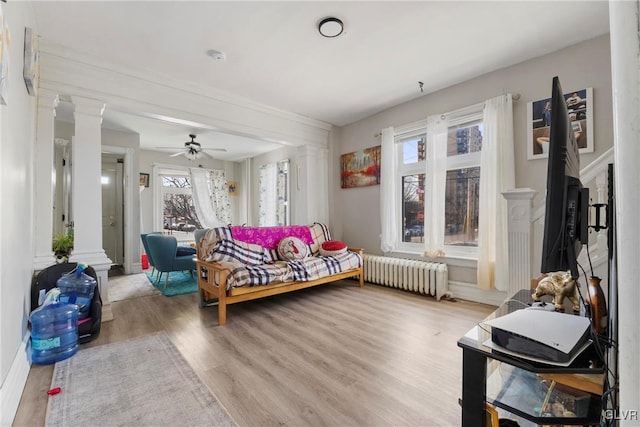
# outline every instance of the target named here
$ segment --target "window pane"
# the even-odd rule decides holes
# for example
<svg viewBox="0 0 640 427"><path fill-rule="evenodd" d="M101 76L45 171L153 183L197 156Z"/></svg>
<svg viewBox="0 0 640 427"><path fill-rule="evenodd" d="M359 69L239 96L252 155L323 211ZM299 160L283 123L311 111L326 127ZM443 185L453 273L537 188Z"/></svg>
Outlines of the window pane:
<svg viewBox="0 0 640 427"><path fill-rule="evenodd" d="M481 151L482 145L482 138L483 124L480 120L472 123L468 123L460 126L450 127L448 131L447 152L448 157L452 156L477 152Z"/></svg>
<svg viewBox="0 0 640 427"><path fill-rule="evenodd" d="M173 175L169 176L165 175L166 176L162 176L162 183L163 187L182 188L191 188L190 182L188 176L179 176Z"/></svg>
<svg viewBox="0 0 640 427"><path fill-rule="evenodd" d="M424 242L424 201L425 173L402 176L402 191L403 197L402 204L403 226L403 242L408 242L419 243Z"/></svg>
<svg viewBox="0 0 640 427"><path fill-rule="evenodd" d="M426 146L424 137L415 137L402 141L402 160L404 165L417 163L426 159L426 153L425 148Z"/></svg>
<svg viewBox="0 0 640 427"><path fill-rule="evenodd" d="M202 228L196 214L191 192L191 187L189 177L181 175L162 175L163 195L163 226L165 233L174 235L180 244L186 244L193 241L193 231L197 228Z"/></svg>
<svg viewBox="0 0 640 427"><path fill-rule="evenodd" d="M448 171L446 176L445 217L445 235L444 242L446 245L469 246L477 246L478 228L480 167L468 168L452 170Z"/></svg>

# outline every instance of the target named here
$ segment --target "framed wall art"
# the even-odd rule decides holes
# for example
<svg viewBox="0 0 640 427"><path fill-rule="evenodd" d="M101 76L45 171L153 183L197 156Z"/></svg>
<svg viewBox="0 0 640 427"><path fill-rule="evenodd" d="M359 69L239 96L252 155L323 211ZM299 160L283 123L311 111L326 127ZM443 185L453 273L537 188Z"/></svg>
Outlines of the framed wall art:
<svg viewBox="0 0 640 427"><path fill-rule="evenodd" d="M139 184L142 187L149 187L150 177L151 176L147 173L140 173Z"/></svg>
<svg viewBox="0 0 640 427"><path fill-rule="evenodd" d="M238 194L239 189L238 188L238 181L228 181L228 194L231 196L237 196Z"/></svg>
<svg viewBox="0 0 640 427"><path fill-rule="evenodd" d="M380 169L381 145L354 152L341 155L340 160L341 188L350 188L374 185L380 185Z"/></svg>
<svg viewBox="0 0 640 427"><path fill-rule="evenodd" d="M37 43L37 38L31 28L27 27L25 28L24 51L23 75L27 91L31 96L36 96L37 92L38 79L39 75Z"/></svg>
<svg viewBox="0 0 640 427"><path fill-rule="evenodd" d="M593 104L592 87L580 90L568 92L564 96L575 137L580 153L589 153L594 151L593 132ZM551 122L551 98L531 102L527 104L527 145L528 159L548 158L549 134Z"/></svg>

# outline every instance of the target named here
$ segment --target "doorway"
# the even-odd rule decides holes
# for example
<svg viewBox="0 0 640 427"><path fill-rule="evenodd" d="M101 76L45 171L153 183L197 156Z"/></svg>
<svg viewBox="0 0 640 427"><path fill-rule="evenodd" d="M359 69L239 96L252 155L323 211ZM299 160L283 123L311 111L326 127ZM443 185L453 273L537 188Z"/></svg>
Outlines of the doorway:
<svg viewBox="0 0 640 427"><path fill-rule="evenodd" d="M101 175L102 187L102 235L103 247L108 258L112 260L112 270L118 271L122 271L125 257L124 250L124 159L121 155L104 153L102 155L102 171Z"/></svg>

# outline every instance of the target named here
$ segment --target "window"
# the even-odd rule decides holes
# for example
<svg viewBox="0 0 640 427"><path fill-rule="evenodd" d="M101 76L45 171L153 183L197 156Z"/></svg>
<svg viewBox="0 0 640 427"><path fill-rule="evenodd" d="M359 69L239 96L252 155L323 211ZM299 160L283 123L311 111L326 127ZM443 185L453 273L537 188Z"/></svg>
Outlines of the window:
<svg viewBox="0 0 640 427"><path fill-rule="evenodd" d="M477 247L478 241L479 197L480 169L480 153L482 149L482 118L481 113L463 117L448 126L447 135L447 154L445 186L445 206L444 211L445 225L443 245Z"/></svg>
<svg viewBox="0 0 640 427"><path fill-rule="evenodd" d="M399 218L401 246L410 250L422 250L424 246L425 224L426 144L426 129L423 125L413 129L409 129L402 133L396 133L397 167L397 180L400 184L401 208Z"/></svg>
<svg viewBox="0 0 640 427"><path fill-rule="evenodd" d="M426 248L443 249L449 256L473 256L477 255L479 219L480 166L483 138L483 114L481 105L443 116L433 117L426 121L416 123L395 129L396 166L395 177L399 189L398 220L401 231L396 249L422 253Z"/></svg>
<svg viewBox="0 0 640 427"><path fill-rule="evenodd" d="M173 171L168 174L161 174L160 177L162 201L162 220L164 233L175 235L178 241L193 241L193 231L201 226L196 214L192 196L190 180L188 173L183 174Z"/></svg>

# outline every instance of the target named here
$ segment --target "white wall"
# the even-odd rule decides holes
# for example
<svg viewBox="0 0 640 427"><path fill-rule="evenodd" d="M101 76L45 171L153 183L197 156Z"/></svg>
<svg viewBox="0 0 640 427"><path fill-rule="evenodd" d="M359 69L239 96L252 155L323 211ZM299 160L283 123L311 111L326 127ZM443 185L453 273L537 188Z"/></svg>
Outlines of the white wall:
<svg viewBox="0 0 640 427"><path fill-rule="evenodd" d="M34 172L33 168L35 131L36 98L28 95L23 78L24 26L28 26L38 33L31 5L25 2L0 3L10 34L11 44L9 53L8 90L8 104L0 107L0 321L0 379L2 385L0 389L0 425L7 425L12 422L29 369L25 349L28 317L30 310L30 286L33 272L34 244L33 228L34 224Z"/></svg>
<svg viewBox="0 0 640 427"><path fill-rule="evenodd" d="M330 172L333 177L339 177L339 155L381 144L375 136L384 127L401 125L424 119L429 115L443 113L474 104L507 92L520 95L520 99L514 103L514 128L517 187L529 187L539 191L538 200L542 200L546 177L546 160L527 160L526 141L526 103L550 97L552 77L558 75L566 92L571 90L592 87L594 96L594 113L595 153L581 155L581 163L583 167L613 145L611 88L609 36L603 36L566 49L494 72L413 100L339 129L331 147ZM333 220L343 239L357 247L363 247L367 253L380 253L379 185L350 189L341 189L339 180L335 179L330 190L334 207Z"/></svg>
<svg viewBox="0 0 640 427"><path fill-rule="evenodd" d="M351 245L364 248L365 253L380 254L379 186L344 189L340 189L339 172L339 155L381 144L375 136L384 127L401 125L424 119L429 115L443 113L478 103L506 92L520 95L520 99L514 103L514 132L516 175L516 186L533 188L538 191L536 204L542 202L546 180L546 160L527 160L527 138L526 115L527 103L550 97L552 78L559 75L565 92L589 87L593 88L594 129L595 153L581 155L581 167L585 166L613 145L610 55L609 36L603 36L556 52L497 71L413 100L336 130L335 135L331 142L330 162L332 214L335 235ZM476 278L475 267L452 267L448 270L451 281L475 285Z"/></svg>

